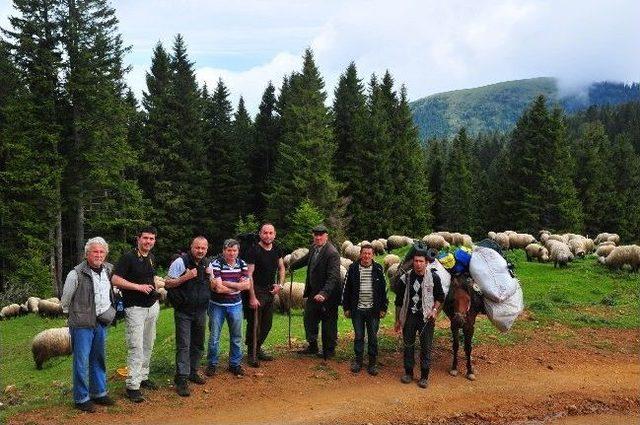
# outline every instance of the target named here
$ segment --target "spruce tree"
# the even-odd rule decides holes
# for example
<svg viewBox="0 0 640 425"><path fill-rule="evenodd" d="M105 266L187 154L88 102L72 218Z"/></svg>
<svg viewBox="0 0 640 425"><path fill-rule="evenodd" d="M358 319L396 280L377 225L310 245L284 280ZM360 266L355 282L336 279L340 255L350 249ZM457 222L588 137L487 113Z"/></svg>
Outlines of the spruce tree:
<svg viewBox="0 0 640 425"><path fill-rule="evenodd" d="M325 215L332 211L336 203L339 187L333 176L332 162L335 149L335 144L330 126L331 122L329 112L324 103L326 96L324 89L324 83L315 64L311 50L307 50L304 56L302 73L292 75L288 82L288 99L284 102L282 114L282 135L279 146L277 162L270 185L270 192L267 197L268 201L267 217L286 228L290 225L289 216L305 199L309 200Z"/></svg>
<svg viewBox="0 0 640 425"><path fill-rule="evenodd" d="M443 194L443 180L446 173L446 161L444 149L444 141L437 139L433 139L427 142L427 146L425 150L425 156L426 172L428 177L429 185L429 191L433 200L432 213L434 218L433 223L433 228L440 230L445 229L445 223L442 204Z"/></svg>

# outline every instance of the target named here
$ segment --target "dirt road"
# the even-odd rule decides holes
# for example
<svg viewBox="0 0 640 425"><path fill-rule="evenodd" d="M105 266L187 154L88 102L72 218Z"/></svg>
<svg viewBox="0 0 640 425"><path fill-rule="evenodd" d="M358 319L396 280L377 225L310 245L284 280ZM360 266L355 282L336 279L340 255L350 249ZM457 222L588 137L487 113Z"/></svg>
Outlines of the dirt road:
<svg viewBox="0 0 640 425"><path fill-rule="evenodd" d="M441 423L464 424L507 423L535 424L546 423L570 424L640 423L640 331L584 330L574 335L569 344L550 330L532 336L525 342L507 348L487 343L474 348L474 358L477 380L472 382L464 378L464 372L454 378L447 373L451 355L442 340L434 350L434 369L427 390L420 389L414 384L405 385L398 382L402 372L399 352L382 357L381 375L372 378L364 371L357 375L350 373L348 360L324 361L285 355L259 369L247 369L248 375L240 380L223 371L202 386L192 386L193 394L188 398L180 398L169 387L150 394L147 403L133 405L118 395L118 406L91 415L76 413L70 405L28 413L11 419L10 424L36 423L51 424L201 424L254 423L277 424L404 424Z"/></svg>

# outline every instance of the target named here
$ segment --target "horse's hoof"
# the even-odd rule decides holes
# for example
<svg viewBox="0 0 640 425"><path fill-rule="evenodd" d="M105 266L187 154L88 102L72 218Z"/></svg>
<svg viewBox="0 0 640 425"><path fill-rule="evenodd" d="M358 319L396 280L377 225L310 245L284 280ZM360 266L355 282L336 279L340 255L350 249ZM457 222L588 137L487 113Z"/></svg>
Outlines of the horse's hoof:
<svg viewBox="0 0 640 425"><path fill-rule="evenodd" d="M449 371L449 374L454 377L458 375L458 371L454 369L453 369Z"/></svg>
<svg viewBox="0 0 640 425"><path fill-rule="evenodd" d="M476 379L475 374L471 373L468 373L466 376L467 379L471 381L474 381Z"/></svg>

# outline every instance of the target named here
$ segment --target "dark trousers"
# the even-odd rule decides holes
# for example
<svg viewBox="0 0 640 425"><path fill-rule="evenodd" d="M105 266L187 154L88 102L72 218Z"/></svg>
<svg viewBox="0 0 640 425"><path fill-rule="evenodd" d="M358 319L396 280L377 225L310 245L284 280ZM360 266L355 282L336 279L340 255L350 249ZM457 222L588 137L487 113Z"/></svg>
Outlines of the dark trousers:
<svg viewBox="0 0 640 425"><path fill-rule="evenodd" d="M264 297L266 298L259 298L261 305L258 310L257 316L258 320L257 335L257 341L256 346L258 351L266 339L272 327L272 323L274 310L273 299ZM255 311L249 307L245 313L245 317L247 320L245 336L246 336L245 341L248 348L247 352L252 356L253 344L253 332L255 317Z"/></svg>
<svg viewBox="0 0 640 425"><path fill-rule="evenodd" d="M378 352L378 341L377 336L380 320L378 312L370 308L368 309L359 309L357 308L352 310L351 317L355 335L354 340L354 350L356 360L362 362L364 351L364 346L365 328L366 330L368 344L367 345L367 349L369 357L377 358Z"/></svg>
<svg viewBox="0 0 640 425"><path fill-rule="evenodd" d="M420 344L420 363L422 371L428 370L430 363L434 332L434 321L429 321L425 326L422 311L415 313L408 311L405 323L403 329L404 353L404 368L407 373L411 373L415 364L415 348L416 334L419 334Z"/></svg>
<svg viewBox="0 0 640 425"><path fill-rule="evenodd" d="M196 373L202 357L204 349L207 310L206 308L192 312L186 312L178 310L174 310L174 314L176 347L176 377L184 378Z"/></svg>
<svg viewBox="0 0 640 425"><path fill-rule="evenodd" d="M337 339L338 333L337 329L338 311L338 305L333 305L325 303L321 303L315 302L310 296L305 306L303 318L306 338L310 345L317 345L318 336L320 321L322 324L322 344L323 350L327 353L333 353L337 344Z"/></svg>

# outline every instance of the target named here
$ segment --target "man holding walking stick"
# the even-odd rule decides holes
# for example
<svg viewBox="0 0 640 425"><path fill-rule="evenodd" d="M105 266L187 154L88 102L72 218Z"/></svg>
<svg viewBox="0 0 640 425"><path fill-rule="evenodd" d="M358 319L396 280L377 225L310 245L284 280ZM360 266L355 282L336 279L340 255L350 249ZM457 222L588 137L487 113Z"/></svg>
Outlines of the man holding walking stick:
<svg viewBox="0 0 640 425"><path fill-rule="evenodd" d="M272 223L263 223L259 231L259 242L250 248L245 259L248 264L248 271L252 278L253 283L249 290L249 306L253 311L247 315L246 339L249 367L259 367L259 361L270 361L274 358L263 350L262 346L271 328L274 309L273 303L274 295L278 294L282 289L285 277L285 268L281 249L274 242L276 235L276 231Z"/></svg>

